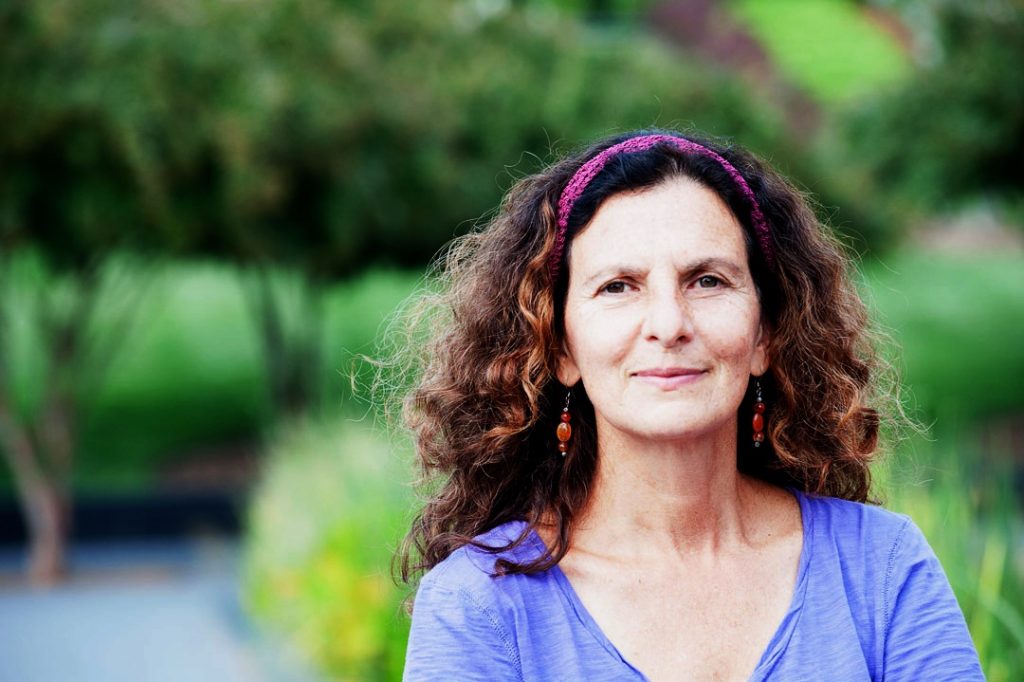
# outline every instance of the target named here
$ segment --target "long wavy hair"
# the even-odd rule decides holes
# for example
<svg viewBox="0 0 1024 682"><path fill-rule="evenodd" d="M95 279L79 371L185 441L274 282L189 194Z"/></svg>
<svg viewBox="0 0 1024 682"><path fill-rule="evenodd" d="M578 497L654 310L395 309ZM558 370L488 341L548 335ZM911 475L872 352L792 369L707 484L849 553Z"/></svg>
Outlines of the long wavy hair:
<svg viewBox="0 0 1024 682"><path fill-rule="evenodd" d="M407 323L406 353L416 371L403 401L403 419L413 435L425 498L396 557L401 580L409 583L467 543L496 554L518 545L543 521L555 524L555 541L545 555L525 564L499 558L497 573L532 573L547 570L567 554L575 520L588 502L597 464L597 443L593 408L580 384L573 389L573 442L567 457L559 457L554 433L566 394L555 373L563 343L562 312L568 276L553 278L548 266L557 230L558 197L576 170L601 151L634 135L671 132L641 131L608 138L514 184L489 223L452 243ZM648 188L683 175L718 193L744 227L750 269L761 298L762 318L770 328L769 371L761 380L770 411L765 447L753 448L748 417L739 419L737 468L753 477L806 492L868 502L871 483L869 464L877 448L881 414L892 414L894 382L880 390L880 363L865 308L850 279L851 261L831 231L820 223L804 195L763 162L741 148L686 135L729 161L748 182L770 227L775 266L768 267L752 233L749 203L717 162L665 145L619 156L595 177L570 214L568 240L586 226L605 199L618 193ZM510 520L526 521L524 532L507 546L495 548L473 541L478 534Z"/></svg>

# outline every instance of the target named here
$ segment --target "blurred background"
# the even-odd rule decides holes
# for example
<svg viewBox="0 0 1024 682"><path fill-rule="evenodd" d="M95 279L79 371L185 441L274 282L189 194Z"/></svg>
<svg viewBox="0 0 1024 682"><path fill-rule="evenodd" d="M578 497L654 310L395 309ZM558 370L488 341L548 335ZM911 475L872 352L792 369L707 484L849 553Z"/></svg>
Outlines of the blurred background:
<svg viewBox="0 0 1024 682"><path fill-rule="evenodd" d="M920 525L948 571L990 681L1021 679L1024 667L1024 3L1018 0L202 0L5 0L0 18L0 680L398 680L408 627L388 562L415 509L410 445L380 425L380 408L365 389L375 370L359 354L377 355L394 309L422 283L427 262L451 239L487 217L514 181L595 137L646 125L694 129L735 140L761 154L817 198L819 211L857 254L861 291L893 341L885 352L903 375L905 408L929 430L901 438L877 470L878 494Z"/></svg>

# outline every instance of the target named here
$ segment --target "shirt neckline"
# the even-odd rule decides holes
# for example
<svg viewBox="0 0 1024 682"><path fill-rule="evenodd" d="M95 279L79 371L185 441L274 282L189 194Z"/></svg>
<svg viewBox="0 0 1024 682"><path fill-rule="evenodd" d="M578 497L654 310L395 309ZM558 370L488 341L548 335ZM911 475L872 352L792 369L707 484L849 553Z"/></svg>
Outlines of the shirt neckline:
<svg viewBox="0 0 1024 682"><path fill-rule="evenodd" d="M806 593L812 550L813 518L807 496L796 488L786 487L797 500L801 514L802 540L796 583L789 606L750 677L750 682L761 679L770 671L786 648L794 632L802 610ZM556 563L550 570L563 595L581 623L608 653L641 680L648 681L647 677L630 663L607 637L585 607L561 568ZM548 550L536 530L531 530L531 537L543 552Z"/></svg>

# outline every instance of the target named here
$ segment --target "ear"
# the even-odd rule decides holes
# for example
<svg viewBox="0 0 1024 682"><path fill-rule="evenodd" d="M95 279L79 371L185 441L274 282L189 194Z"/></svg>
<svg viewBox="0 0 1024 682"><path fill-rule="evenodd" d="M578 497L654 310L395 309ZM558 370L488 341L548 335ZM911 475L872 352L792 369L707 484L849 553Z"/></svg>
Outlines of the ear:
<svg viewBox="0 0 1024 682"><path fill-rule="evenodd" d="M572 387L582 378L578 368L571 354L563 343L562 349L558 358L558 365L556 369L556 376L563 385L567 387Z"/></svg>
<svg viewBox="0 0 1024 682"><path fill-rule="evenodd" d="M770 333L763 321L759 324L758 337L755 346L752 358L750 371L751 375L758 377L762 376L768 369L770 364L768 350L770 339Z"/></svg>

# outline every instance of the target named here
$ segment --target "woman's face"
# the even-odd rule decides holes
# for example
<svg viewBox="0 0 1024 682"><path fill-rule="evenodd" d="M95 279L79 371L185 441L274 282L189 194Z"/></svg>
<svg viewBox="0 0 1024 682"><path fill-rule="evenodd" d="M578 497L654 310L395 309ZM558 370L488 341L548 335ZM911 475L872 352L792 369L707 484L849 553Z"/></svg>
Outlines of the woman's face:
<svg viewBox="0 0 1024 682"><path fill-rule="evenodd" d="M751 375L761 376L767 369L767 335L761 322L759 300L748 265L742 228L718 194L687 178L674 178L645 191L615 195L605 201L590 222L572 241L565 315L566 347L559 368L559 379L568 386L581 380L595 409L599 439L616 434L632 439L673 440L735 433L737 412Z"/></svg>

